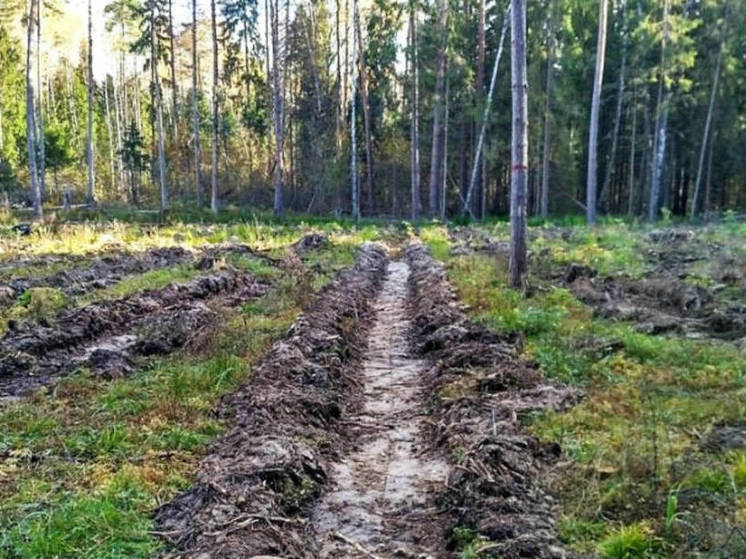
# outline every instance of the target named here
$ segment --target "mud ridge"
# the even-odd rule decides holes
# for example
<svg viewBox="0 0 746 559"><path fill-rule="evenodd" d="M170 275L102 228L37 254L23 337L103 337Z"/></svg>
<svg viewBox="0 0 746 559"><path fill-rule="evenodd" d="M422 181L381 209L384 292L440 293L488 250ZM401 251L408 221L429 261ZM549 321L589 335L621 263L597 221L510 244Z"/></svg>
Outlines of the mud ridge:
<svg viewBox="0 0 746 559"><path fill-rule="evenodd" d="M341 419L361 392L357 374L374 313L373 304L386 272L387 258L381 246L366 244L359 249L354 266L341 272L319 295L308 311L298 318L285 338L275 344L246 384L224 400L220 411L229 418L232 429L212 445L201 464L193 487L154 512L157 531L172 547L171 557L208 559L217 558L233 559L262 556L315 558L317 546L307 519L308 510L319 495L330 474L329 461L337 459L346 446Z"/></svg>
<svg viewBox="0 0 746 559"><path fill-rule="evenodd" d="M133 370L133 357L167 353L185 344L215 319L215 313L205 303L216 301L229 305L255 298L266 292L268 285L247 273L227 268L221 271L195 278L191 281L116 299L99 301L82 307L61 311L54 319L15 325L0 339L0 399L24 395L36 387L47 384L81 366L90 366L93 373L111 377L126 374Z"/></svg>
<svg viewBox="0 0 746 559"><path fill-rule="evenodd" d="M509 559L521 557L558 558L569 556L557 538L554 519L555 503L540 482L550 465L558 460L561 450L557 443L543 443L523 430L520 419L528 413L544 410L564 410L576 403L581 395L574 389L544 380L536 366L520 358L521 339L513 335L499 335L469 321L448 282L444 268L434 262L426 248L418 243L407 247L406 257L412 271L410 278L410 302L413 315L412 336L421 354L436 363L427 374L431 400L435 410L431 438L433 446L444 448L450 458L452 468L440 506L450 513L452 526L469 528L490 542L481 547L484 553Z"/></svg>
<svg viewBox="0 0 746 559"><path fill-rule="evenodd" d="M28 289L38 287L47 287L56 288L68 295L81 295L93 290L105 288L120 282L125 276L138 274L179 265L194 265L196 269L209 270L217 260L231 254L243 254L266 259L275 265L275 261L252 249L248 245L236 243L201 246L196 252L180 247L160 247L133 253L117 251L95 257L92 261L62 269L50 275L34 276L15 278L0 287L0 305L9 305Z"/></svg>

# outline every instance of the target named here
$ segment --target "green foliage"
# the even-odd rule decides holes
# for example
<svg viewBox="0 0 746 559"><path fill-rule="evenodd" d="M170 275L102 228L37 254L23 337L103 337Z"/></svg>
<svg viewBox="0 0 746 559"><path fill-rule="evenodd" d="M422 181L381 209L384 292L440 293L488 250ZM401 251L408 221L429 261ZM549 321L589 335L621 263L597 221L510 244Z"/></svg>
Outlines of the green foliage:
<svg viewBox="0 0 746 559"><path fill-rule="evenodd" d="M649 553L654 544L651 538L651 531L647 524L641 523L621 527L604 538L599 546L599 552L603 559L643 559L650 556Z"/></svg>

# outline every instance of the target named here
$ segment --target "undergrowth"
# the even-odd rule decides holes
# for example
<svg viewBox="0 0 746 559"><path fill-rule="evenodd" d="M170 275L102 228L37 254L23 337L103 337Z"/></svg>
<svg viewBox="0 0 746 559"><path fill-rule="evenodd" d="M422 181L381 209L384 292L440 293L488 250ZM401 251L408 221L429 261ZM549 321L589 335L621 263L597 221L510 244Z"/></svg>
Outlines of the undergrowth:
<svg viewBox="0 0 746 559"><path fill-rule="evenodd" d="M582 387L586 398L569 412L535 414L525 419L528 429L541 439L560 442L565 460L548 482L561 501L563 514L559 526L560 537L575 551L616 559L679 556L676 554L709 551L720 557L739 556L746 544L738 535L746 533L746 452L707 452L700 448L700 438L719 422L737 423L746 415L746 354L734 345L670 336L653 336L636 331L633 324L600 320L567 290L531 275L529 295L507 288L507 266L503 259L485 255L450 256L446 231L436 228L422 235L435 256L447 262L449 278L474 318L499 331L516 331L525 335L525 356L536 361L547 377ZM578 228L563 240L549 230L535 232L532 248L534 255L547 250L554 265L578 261L609 273L632 270L635 275L644 274L647 264L631 253L641 234L621 225L589 232ZM489 228L494 239L506 240L504 226L496 223Z"/></svg>

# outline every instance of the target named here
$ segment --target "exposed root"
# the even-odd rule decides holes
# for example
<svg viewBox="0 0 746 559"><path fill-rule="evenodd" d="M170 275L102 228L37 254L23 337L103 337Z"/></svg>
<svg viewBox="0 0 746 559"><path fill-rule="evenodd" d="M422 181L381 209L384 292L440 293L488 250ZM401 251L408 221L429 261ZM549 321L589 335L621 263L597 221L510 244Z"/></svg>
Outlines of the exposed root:
<svg viewBox="0 0 746 559"><path fill-rule="evenodd" d="M561 450L556 443L543 443L523 431L520 418L527 413L540 410L563 410L574 404L580 396L577 390L544 381L535 366L519 358L520 341L516 336L495 334L469 321L447 282L444 269L433 261L426 248L417 244L408 247L406 254L412 270L410 282L414 340L422 353L437 364L429 371L433 403L436 409L432 432L433 443L446 448L454 464L441 505L452 514L455 526L468 527L490 541L489 553L506 559L522 557L557 558L567 556L555 534L554 501L543 488L540 480L547 465L557 460ZM449 386L471 376L478 378L475 393L448 398L443 396Z"/></svg>
<svg viewBox="0 0 746 559"><path fill-rule="evenodd" d="M360 389L351 376L365 348L373 301L386 271L386 255L381 247L365 244L358 252L355 266L340 273L320 294L308 312L298 318L285 339L275 344L249 382L224 400L223 411L231 416L232 430L213 445L200 467L194 487L157 510L155 516L159 534L173 546L178 557L227 559L266 556L316 558L314 539L304 521L295 515L306 508L319 493L328 475L327 459L342 447L339 419L346 404Z"/></svg>

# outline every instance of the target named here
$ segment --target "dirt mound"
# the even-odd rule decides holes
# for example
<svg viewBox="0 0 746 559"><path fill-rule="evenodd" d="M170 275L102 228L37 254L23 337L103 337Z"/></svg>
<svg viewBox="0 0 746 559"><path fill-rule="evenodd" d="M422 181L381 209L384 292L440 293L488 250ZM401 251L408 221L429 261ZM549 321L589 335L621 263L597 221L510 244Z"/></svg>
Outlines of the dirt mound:
<svg viewBox="0 0 746 559"><path fill-rule="evenodd" d="M301 254L321 248L324 244L328 242L328 239L326 235L319 233L310 233L305 235L293 245L294 250L299 254Z"/></svg>
<svg viewBox="0 0 746 559"><path fill-rule="evenodd" d="M499 335L469 321L447 282L443 267L435 263L422 245L415 244L407 247L406 256L412 270L410 278L410 298L413 315L413 338L421 353L436 363L428 373L435 413L432 435L433 444L445 447L455 463L441 505L451 513L454 526L469 528L492 542L483 551L506 559L522 557L557 558L566 556L555 533L553 516L554 502L540 484L546 466L557 460L560 450L558 444L541 442L523 431L520 418L531 411L564 409L574 404L581 395L573 389L544 381L536 367L520 358L520 339L512 335ZM472 384L471 390L455 397L445 396L454 385Z"/></svg>
<svg viewBox="0 0 746 559"><path fill-rule="evenodd" d="M12 324L8 333L0 339L0 397L17 396L83 365L91 366L94 373L99 372L108 376L117 376L128 372L127 365L132 356L168 352L185 344L213 319L215 313L205 305L206 301L216 299L228 304L255 298L264 293L268 286L249 274L232 269L226 269L217 273L199 277L191 281L112 300L101 301L79 308L61 311L51 322L46 320L36 323Z"/></svg>
<svg viewBox="0 0 746 559"><path fill-rule="evenodd" d="M570 263L563 274L563 281L580 300L592 306L598 315L607 318L636 322L639 330L652 334L674 331L728 340L736 340L746 336L746 306L734 303L726 304L718 303L712 291L703 287L689 284L677 278L655 275L637 280L624 275L599 277L591 268Z"/></svg>
<svg viewBox="0 0 746 559"><path fill-rule="evenodd" d="M222 412L231 416L232 430L213 445L200 467L194 487L157 510L155 516L159 534L177 549L177 556L203 559L272 556L307 558L317 557L315 541L303 516L298 516L319 494L328 474L327 458L337 456L344 444L339 420L346 406L360 391L354 372L365 348L373 301L385 274L387 261L383 248L368 244L359 249L354 267L342 272L323 290L309 310L297 320L286 337L275 345L254 373L252 380L224 400Z"/></svg>
<svg viewBox="0 0 746 559"><path fill-rule="evenodd" d="M474 253L482 253L507 255L509 252L509 243L495 241L487 234L480 230L469 227L463 227L460 226L448 229L449 238L452 244L451 255L466 255Z"/></svg>

